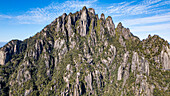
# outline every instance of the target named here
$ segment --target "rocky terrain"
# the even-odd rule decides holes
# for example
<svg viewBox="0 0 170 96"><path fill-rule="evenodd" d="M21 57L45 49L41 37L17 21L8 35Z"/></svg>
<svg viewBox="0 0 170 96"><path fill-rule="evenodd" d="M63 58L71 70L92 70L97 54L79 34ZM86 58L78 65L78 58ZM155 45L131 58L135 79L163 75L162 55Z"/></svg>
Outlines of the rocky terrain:
<svg viewBox="0 0 170 96"><path fill-rule="evenodd" d="M93 8L88 8L84 7L75 13L64 14L56 19L35 35L23 41L17 40L12 40L0 49L0 96L35 96L39 95L44 96L90 96L169 96L170 92L170 45L168 42L156 35L151 36L141 41L138 37L133 35L130 31L130 29L124 27L121 22L116 27L111 17L109 15L106 19L104 14L101 14L100 19Z"/></svg>

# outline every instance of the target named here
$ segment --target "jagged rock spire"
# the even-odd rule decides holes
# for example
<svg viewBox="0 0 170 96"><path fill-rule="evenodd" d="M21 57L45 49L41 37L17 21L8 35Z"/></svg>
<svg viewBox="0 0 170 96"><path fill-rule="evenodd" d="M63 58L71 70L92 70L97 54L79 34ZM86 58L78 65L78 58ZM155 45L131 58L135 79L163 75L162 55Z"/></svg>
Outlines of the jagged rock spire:
<svg viewBox="0 0 170 96"><path fill-rule="evenodd" d="M102 13L100 18L104 20L105 20L105 15Z"/></svg>
<svg viewBox="0 0 170 96"><path fill-rule="evenodd" d="M88 8L88 11L95 15L95 10L92 8Z"/></svg>
<svg viewBox="0 0 170 96"><path fill-rule="evenodd" d="M83 7L83 9L72 14L67 15L66 13L56 19L50 24L45 27L42 31L34 36L23 41L14 41L10 42L0 49L0 64L4 66L0 66L0 94L12 96L19 95L40 95L47 96L51 95L64 96L79 96L90 95L102 96L107 95L112 96L113 94L118 95L128 95L137 96L142 95L151 96L158 92L160 96L164 95L168 96L168 89L170 89L167 82L169 79L169 71L165 71L170 69L170 44L157 36L153 36L148 39L141 41L131 34L129 29L123 27L121 21L118 25L116 30L112 19L109 15L105 20L104 14L101 14L101 18L99 19L97 13L96 15L94 9Z"/></svg>
<svg viewBox="0 0 170 96"><path fill-rule="evenodd" d="M19 46L22 41L18 40L13 40L11 41L5 45L5 46L0 49L0 65L5 65L12 57L12 55L19 54L21 50L19 50Z"/></svg>
<svg viewBox="0 0 170 96"><path fill-rule="evenodd" d="M106 26L108 30L110 35L114 36L115 32L114 33L115 27L115 25L114 24L111 16L108 16L106 19Z"/></svg>
<svg viewBox="0 0 170 96"><path fill-rule="evenodd" d="M80 21L81 22L79 22L81 27L80 28L80 35L82 36L86 36L89 25L88 25L90 21L88 19L89 14L88 16L88 11L85 5L82 10Z"/></svg>

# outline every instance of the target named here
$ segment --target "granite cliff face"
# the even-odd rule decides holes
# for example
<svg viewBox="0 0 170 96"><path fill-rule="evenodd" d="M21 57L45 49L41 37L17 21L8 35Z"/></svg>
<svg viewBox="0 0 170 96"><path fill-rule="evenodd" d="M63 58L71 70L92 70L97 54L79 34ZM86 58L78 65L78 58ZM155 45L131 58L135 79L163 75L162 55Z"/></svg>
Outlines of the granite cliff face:
<svg viewBox="0 0 170 96"><path fill-rule="evenodd" d="M104 14L101 14L100 19L93 8L89 8L83 7L83 9L75 13L66 14L66 13L56 19L34 36L23 41L13 40L0 49L0 95L4 96L8 95L13 96L17 95L22 96L50 95L63 96L78 96L82 95L85 96L89 95L98 96L159 96L166 96L169 94L170 72L170 46L168 42L156 35L152 36L148 36L148 38L141 41L138 37L134 36L130 31L130 29L126 28L120 22L116 28L111 17L109 16L105 19Z"/></svg>
<svg viewBox="0 0 170 96"><path fill-rule="evenodd" d="M14 41L11 41L2 48L0 50L0 63L1 65L5 65L12 57L12 55L19 54L20 53L19 46L19 44L23 41L16 40L12 40Z"/></svg>

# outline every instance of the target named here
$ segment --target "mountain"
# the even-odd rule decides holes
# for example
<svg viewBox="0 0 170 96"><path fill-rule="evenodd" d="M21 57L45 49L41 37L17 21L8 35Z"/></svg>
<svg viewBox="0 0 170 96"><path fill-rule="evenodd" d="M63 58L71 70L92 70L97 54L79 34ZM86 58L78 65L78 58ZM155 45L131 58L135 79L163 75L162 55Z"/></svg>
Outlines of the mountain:
<svg viewBox="0 0 170 96"><path fill-rule="evenodd" d="M141 41L138 37L133 35L130 31L130 29L124 27L121 22L116 27L112 20L112 17L108 16L105 20L105 15L101 14L100 19L93 8L89 8L83 7L82 10L68 14L65 13L57 18L38 33L32 37L29 38L22 41L18 40L12 40L0 49L0 96L38 96L38 95L45 96L84 96L90 95L95 96L168 96L170 91L170 46L168 42L156 35L151 36Z"/></svg>

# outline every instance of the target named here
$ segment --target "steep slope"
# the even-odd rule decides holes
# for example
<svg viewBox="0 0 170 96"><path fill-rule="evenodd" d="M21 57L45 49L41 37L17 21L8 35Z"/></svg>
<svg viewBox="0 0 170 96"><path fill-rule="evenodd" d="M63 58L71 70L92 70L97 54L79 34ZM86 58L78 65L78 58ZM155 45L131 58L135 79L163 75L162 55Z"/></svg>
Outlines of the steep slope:
<svg viewBox="0 0 170 96"><path fill-rule="evenodd" d="M83 7L83 9L75 13L65 14L55 19L52 23L48 25L40 32L34 36L23 41L15 40L11 41L0 49L0 87L0 95L4 96L7 95L13 96L17 95L32 96L41 95L74 96L85 95L123 96L134 96L138 95L149 96L168 96L170 91L169 85L170 81L170 46L167 41L164 40L158 36L150 36L146 39L142 41L137 37L132 34L128 28L124 28L120 22L116 28L110 16L105 19L104 14L101 14L100 19L92 8Z"/></svg>

